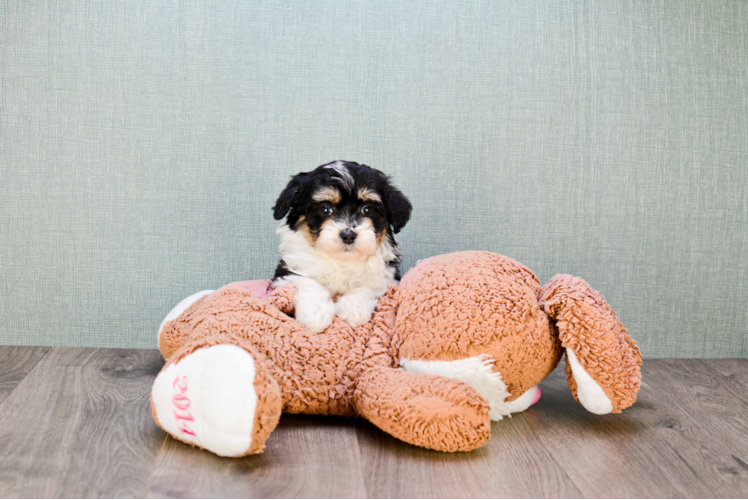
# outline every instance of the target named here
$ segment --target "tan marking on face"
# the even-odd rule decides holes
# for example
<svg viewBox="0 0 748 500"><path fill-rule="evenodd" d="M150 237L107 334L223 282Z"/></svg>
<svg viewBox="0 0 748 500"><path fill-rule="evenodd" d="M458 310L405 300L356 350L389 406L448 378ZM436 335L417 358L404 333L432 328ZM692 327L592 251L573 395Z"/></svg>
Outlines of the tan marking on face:
<svg viewBox="0 0 748 500"><path fill-rule="evenodd" d="M381 202L381 198L377 193L370 189L366 188L360 188L358 192L358 197L361 201L366 202Z"/></svg>
<svg viewBox="0 0 748 500"><path fill-rule="evenodd" d="M387 234L387 228L386 228L376 237L377 245L378 246L380 246L384 240Z"/></svg>
<svg viewBox="0 0 748 500"><path fill-rule="evenodd" d="M313 246L315 245L318 235L313 234L310 230L307 222L304 216L300 217L295 226L294 229L302 234L309 243Z"/></svg>
<svg viewBox="0 0 748 500"><path fill-rule="evenodd" d="M312 199L317 202L321 202L326 201L330 202L334 204L338 204L341 200L341 196L339 191L335 188L327 186L322 188L313 195Z"/></svg>

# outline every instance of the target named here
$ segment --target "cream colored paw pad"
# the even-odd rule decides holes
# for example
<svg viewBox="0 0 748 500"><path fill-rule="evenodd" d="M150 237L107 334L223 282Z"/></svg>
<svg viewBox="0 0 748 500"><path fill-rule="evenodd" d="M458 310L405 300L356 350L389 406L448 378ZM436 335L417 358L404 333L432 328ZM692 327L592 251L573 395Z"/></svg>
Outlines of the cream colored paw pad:
<svg viewBox="0 0 748 500"><path fill-rule="evenodd" d="M518 413L524 411L536 403L540 398L540 390L538 386L533 386L519 397L513 401L504 403L511 413Z"/></svg>
<svg viewBox="0 0 748 500"><path fill-rule="evenodd" d="M244 453L250 448L257 401L257 395L254 389L255 366L253 357L242 348L232 345L218 345L200 349L169 366L158 375L153 385L152 396L158 421L167 432L180 439L200 446L222 456L236 456Z"/></svg>

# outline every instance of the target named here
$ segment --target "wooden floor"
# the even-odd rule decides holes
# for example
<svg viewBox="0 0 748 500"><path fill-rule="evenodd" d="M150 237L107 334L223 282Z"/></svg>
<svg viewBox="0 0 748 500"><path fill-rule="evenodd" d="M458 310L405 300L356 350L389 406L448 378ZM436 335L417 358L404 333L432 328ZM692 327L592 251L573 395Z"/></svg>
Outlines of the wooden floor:
<svg viewBox="0 0 748 500"><path fill-rule="evenodd" d="M636 405L621 414L601 417L590 414L573 400L559 368L542 385L542 400L526 412L493 424L491 441L476 452L457 454L432 452L401 443L363 420L284 415L262 455L239 459L224 459L169 438L153 423L148 402L151 384L163 363L157 351L102 349L0 347L0 497L613 497L748 497L748 360L648 360L643 366L644 382Z"/></svg>

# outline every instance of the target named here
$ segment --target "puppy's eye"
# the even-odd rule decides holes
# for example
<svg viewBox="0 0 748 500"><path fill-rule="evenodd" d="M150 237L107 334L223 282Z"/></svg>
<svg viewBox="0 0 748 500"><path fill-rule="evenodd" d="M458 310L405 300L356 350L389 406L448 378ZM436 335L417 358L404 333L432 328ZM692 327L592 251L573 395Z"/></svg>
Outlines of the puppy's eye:
<svg viewBox="0 0 748 500"><path fill-rule="evenodd" d="M367 216L371 215L372 211L372 209L370 205L366 204L361 207L360 211L362 215Z"/></svg>
<svg viewBox="0 0 748 500"><path fill-rule="evenodd" d="M330 205L324 205L321 209L321 210L324 215L329 216L333 214L333 207Z"/></svg>

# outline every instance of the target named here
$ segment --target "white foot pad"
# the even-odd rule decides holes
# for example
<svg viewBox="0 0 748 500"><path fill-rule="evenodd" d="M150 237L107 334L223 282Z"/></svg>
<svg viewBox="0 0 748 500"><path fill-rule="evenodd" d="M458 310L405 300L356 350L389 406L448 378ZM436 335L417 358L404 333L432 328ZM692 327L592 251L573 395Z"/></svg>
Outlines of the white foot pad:
<svg viewBox="0 0 748 500"><path fill-rule="evenodd" d="M537 386L533 386L522 394L522 395L513 401L505 403L511 413L518 413L526 410L540 399L540 390Z"/></svg>
<svg viewBox="0 0 748 500"><path fill-rule="evenodd" d="M577 396L580 402L589 412L600 415L608 414L614 409L611 401L607 396L602 388L582 367L575 354L571 349L566 349L567 361L571 367L572 373L577 385Z"/></svg>
<svg viewBox="0 0 748 500"><path fill-rule="evenodd" d="M162 371L157 377L153 385L152 396L158 421L165 430L179 439L194 443L221 456L235 456L244 453L250 448L257 401L257 395L254 389L255 367L253 357L243 349L233 345L218 345L198 350Z"/></svg>

